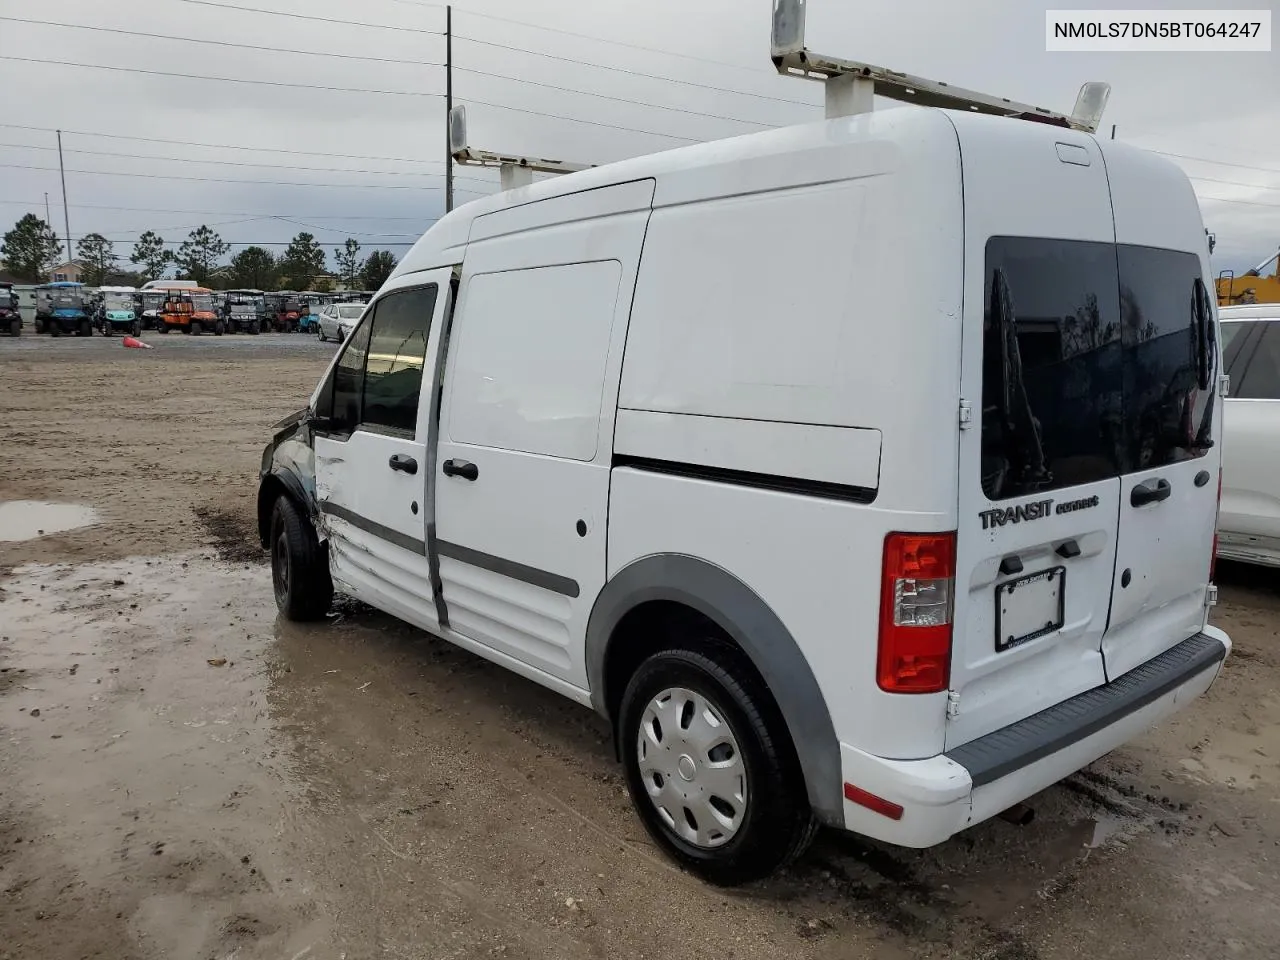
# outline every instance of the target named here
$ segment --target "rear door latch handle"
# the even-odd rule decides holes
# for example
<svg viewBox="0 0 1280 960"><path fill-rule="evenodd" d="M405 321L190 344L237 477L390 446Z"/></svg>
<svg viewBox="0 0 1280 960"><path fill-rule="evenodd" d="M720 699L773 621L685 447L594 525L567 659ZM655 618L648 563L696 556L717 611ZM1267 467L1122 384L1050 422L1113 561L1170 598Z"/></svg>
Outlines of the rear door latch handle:
<svg viewBox="0 0 1280 960"><path fill-rule="evenodd" d="M394 454L389 459L389 466L392 470L404 472L411 475L417 474L418 469L417 460L411 457L399 454Z"/></svg>
<svg viewBox="0 0 1280 960"><path fill-rule="evenodd" d="M475 481L478 477L478 467L470 461L451 459L444 460L441 471L448 477L458 477L470 481Z"/></svg>
<svg viewBox="0 0 1280 960"><path fill-rule="evenodd" d="M1138 485L1132 489L1130 499L1132 507L1141 507L1149 504L1166 500L1171 496L1172 488L1169 482L1162 478L1157 480Z"/></svg>

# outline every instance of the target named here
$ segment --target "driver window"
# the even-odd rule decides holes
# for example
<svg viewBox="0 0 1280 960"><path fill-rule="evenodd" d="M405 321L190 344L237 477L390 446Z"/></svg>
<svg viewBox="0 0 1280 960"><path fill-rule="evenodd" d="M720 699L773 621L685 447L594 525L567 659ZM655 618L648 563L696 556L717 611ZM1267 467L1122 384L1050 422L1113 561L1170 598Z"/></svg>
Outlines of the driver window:
<svg viewBox="0 0 1280 960"><path fill-rule="evenodd" d="M331 387L324 390L318 416L329 416L331 433L349 435L360 426L373 432L412 436L415 432L427 342L438 291L436 284L389 293L367 309L355 331L351 334L333 371ZM338 307L332 307L332 316L339 316Z"/></svg>
<svg viewBox="0 0 1280 960"><path fill-rule="evenodd" d="M372 321L371 317L348 337L333 374L330 411L331 429L334 433L349 435L360 422L364 374Z"/></svg>

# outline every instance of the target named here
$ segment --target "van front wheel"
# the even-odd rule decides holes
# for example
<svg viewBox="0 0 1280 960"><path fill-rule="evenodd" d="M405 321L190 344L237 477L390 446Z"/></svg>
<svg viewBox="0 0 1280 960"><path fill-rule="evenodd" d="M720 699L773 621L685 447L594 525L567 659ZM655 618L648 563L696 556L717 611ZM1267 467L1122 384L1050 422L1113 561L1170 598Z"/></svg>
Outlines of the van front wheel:
<svg viewBox="0 0 1280 960"><path fill-rule="evenodd" d="M786 728L769 694L743 656L732 648L708 643L706 651L681 649L664 650L643 661L629 682L621 704L619 736L628 789L639 814L651 836L678 862L712 883L729 886L764 878L803 853L816 829Z"/></svg>
<svg viewBox="0 0 1280 960"><path fill-rule="evenodd" d="M278 609L290 621L320 620L329 611L333 596L333 587L324 550L319 543L313 528L300 514L297 507L287 496L282 495L277 498L273 507L270 537L273 587Z"/></svg>

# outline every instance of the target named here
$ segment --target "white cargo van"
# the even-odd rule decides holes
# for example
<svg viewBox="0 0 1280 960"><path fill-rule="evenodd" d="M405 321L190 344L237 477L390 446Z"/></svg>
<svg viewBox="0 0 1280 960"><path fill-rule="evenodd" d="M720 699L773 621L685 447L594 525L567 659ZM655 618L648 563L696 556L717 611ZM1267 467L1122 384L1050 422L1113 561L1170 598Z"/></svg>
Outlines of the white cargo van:
<svg viewBox="0 0 1280 960"><path fill-rule="evenodd" d="M718 883L761 877L802 850L819 822L905 846L930 846L1031 796L1187 705L1216 678L1231 642L1206 622L1220 468L1217 335L1204 228L1188 179L1168 161L1082 132L994 117L905 108L759 133L595 168L472 202L442 218L404 258L333 362L306 409L283 423L264 454L258 512L281 610L290 618L322 617L336 588L594 708L610 721L639 817L672 856Z"/></svg>

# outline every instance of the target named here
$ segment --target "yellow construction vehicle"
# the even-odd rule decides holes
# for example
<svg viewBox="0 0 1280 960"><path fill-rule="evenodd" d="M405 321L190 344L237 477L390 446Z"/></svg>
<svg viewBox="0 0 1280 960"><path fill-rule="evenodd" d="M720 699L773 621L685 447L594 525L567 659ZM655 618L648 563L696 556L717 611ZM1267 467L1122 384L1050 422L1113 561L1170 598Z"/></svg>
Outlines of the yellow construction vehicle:
<svg viewBox="0 0 1280 960"><path fill-rule="evenodd" d="M1280 304L1280 250L1271 256L1256 267L1239 276L1235 276L1233 271L1225 270L1220 272L1217 281L1218 306L1224 306L1259 303L1264 304ZM1262 272L1272 265L1276 266L1272 274L1263 277Z"/></svg>

